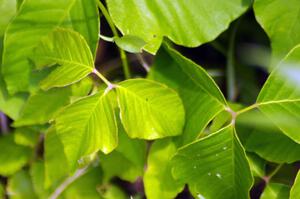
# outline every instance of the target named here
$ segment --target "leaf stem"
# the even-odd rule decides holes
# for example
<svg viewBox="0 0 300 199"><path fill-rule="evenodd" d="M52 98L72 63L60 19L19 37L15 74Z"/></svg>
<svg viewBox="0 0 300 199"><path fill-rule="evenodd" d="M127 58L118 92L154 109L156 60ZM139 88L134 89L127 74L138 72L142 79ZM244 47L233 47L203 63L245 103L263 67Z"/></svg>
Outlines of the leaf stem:
<svg viewBox="0 0 300 199"><path fill-rule="evenodd" d="M237 116L244 113L249 111L258 107L258 104L256 103L254 104L253 104L247 107L236 112L236 114Z"/></svg>
<svg viewBox="0 0 300 199"><path fill-rule="evenodd" d="M235 39L237 30L239 23L239 21L238 21L234 23L231 34L230 33L229 45L227 55L227 65L226 70L227 82L227 96L230 101L234 101L236 95L235 80L234 58L235 48Z"/></svg>
<svg viewBox="0 0 300 199"><path fill-rule="evenodd" d="M140 63L147 73L148 72L150 71L150 68L147 62L146 62L141 54L138 54L136 55Z"/></svg>
<svg viewBox="0 0 300 199"><path fill-rule="evenodd" d="M99 77L108 87L113 87L113 84L108 80L99 72L98 71L96 68L94 68L93 73Z"/></svg>
<svg viewBox="0 0 300 199"><path fill-rule="evenodd" d="M283 164L281 164L277 165L277 167L267 176L263 177L263 180L267 183L265 184L269 183L269 182L273 176L275 176L281 168L282 168Z"/></svg>
<svg viewBox="0 0 300 199"><path fill-rule="evenodd" d="M62 184L60 184L50 196L49 199L57 199L66 188L76 180L87 172L88 168L89 165L88 165L83 168L76 170L76 171L73 176L68 177L65 181L62 182Z"/></svg>
<svg viewBox="0 0 300 199"><path fill-rule="evenodd" d="M108 24L110 27L114 36L117 37L119 37L118 31L117 30L107 10L100 0L97 0L97 2L98 6L106 20L107 20ZM131 77L131 73L130 72L128 63L127 56L124 50L120 48L119 47L119 51L122 63L123 69L124 74L126 79L129 79Z"/></svg>

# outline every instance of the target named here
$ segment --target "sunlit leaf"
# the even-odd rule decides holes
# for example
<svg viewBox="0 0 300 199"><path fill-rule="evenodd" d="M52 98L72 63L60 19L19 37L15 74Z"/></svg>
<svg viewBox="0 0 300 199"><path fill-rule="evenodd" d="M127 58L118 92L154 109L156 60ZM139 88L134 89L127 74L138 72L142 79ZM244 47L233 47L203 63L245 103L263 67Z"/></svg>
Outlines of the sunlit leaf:
<svg viewBox="0 0 300 199"><path fill-rule="evenodd" d="M181 100L176 92L164 85L149 80L137 79L132 79L121 82L116 88L120 110L121 121L130 138L155 139L169 136L173 136L181 134L184 123L184 109Z"/></svg>
<svg viewBox="0 0 300 199"><path fill-rule="evenodd" d="M114 22L124 35L135 35L141 37L147 44L144 49L155 54L160 45L164 36L169 38L176 43L185 46L194 47L214 39L228 27L229 23L245 12L251 2L250 0L238 0L224 1L212 0L208 3L204 0L192 1L194 0L181 1L167 0L169 1L146 0L129 0L125 1L119 0L107 0L107 5L111 16Z"/></svg>
<svg viewBox="0 0 300 199"><path fill-rule="evenodd" d="M143 50L142 49L146 44L146 42L142 39L136 36L130 35L125 35L121 37L118 37L114 38L115 43L121 48L126 51L133 53L139 53Z"/></svg>
<svg viewBox="0 0 300 199"><path fill-rule="evenodd" d="M275 183L269 183L265 188L260 198L261 199L288 199L289 197L289 186L283 184Z"/></svg>
<svg viewBox="0 0 300 199"><path fill-rule="evenodd" d="M299 170L293 185L290 191L290 199L295 199L299 198L300 194L300 173Z"/></svg>
<svg viewBox="0 0 300 199"><path fill-rule="evenodd" d="M63 29L57 29L48 36L49 37L44 38L37 48L35 50L34 59L39 68L44 66L49 65L59 64L59 66L55 69L41 82L41 87L44 89L48 89L54 87L60 87L68 85L76 82L80 80L85 77L93 71L94 65L93 58L89 48L86 42L83 37L79 34L75 32L69 30Z"/></svg>
<svg viewBox="0 0 300 199"><path fill-rule="evenodd" d="M57 133L64 146L64 150L68 160L69 165L72 171L76 166L78 160L82 157L96 152L100 150L107 154L117 147L117 125L113 106L110 97L110 93L101 92L94 95L83 98L75 102L63 110L56 119L56 127Z"/></svg>

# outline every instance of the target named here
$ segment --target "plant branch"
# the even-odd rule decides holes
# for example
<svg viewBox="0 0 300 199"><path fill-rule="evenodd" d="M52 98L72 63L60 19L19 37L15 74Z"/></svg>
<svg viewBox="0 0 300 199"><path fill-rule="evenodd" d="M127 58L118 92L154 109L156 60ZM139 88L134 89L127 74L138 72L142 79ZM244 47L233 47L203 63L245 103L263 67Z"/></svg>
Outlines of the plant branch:
<svg viewBox="0 0 300 199"><path fill-rule="evenodd" d="M96 68L94 68L93 73L96 75L109 87L113 86L113 84L108 80L99 72L98 71Z"/></svg>
<svg viewBox="0 0 300 199"><path fill-rule="evenodd" d="M8 121L7 117L4 113L0 112L0 126L2 134L7 134L9 132Z"/></svg>
<svg viewBox="0 0 300 199"><path fill-rule="evenodd" d="M256 103L254 104L252 104L252 105L238 111L236 113L237 116L244 113L254 109L258 107L260 105Z"/></svg>
<svg viewBox="0 0 300 199"><path fill-rule="evenodd" d="M68 177L65 181L62 182L62 184L60 184L50 196L49 199L57 199L66 188L76 180L87 172L89 165L88 165L83 168L79 169L75 172L73 176Z"/></svg>
<svg viewBox="0 0 300 199"><path fill-rule="evenodd" d="M231 34L230 33L229 45L227 55L227 65L226 70L227 82L227 96L230 101L234 101L236 95L235 80L234 58L235 50L235 39L237 30L239 23L239 21L238 21L234 23Z"/></svg>
<svg viewBox="0 0 300 199"><path fill-rule="evenodd" d="M119 37L118 31L117 30L107 10L100 0L97 0L97 2L98 6L106 20L107 20L108 24L110 27L115 37ZM122 63L124 74L126 79L129 79L131 75L130 72L128 63L127 56L124 50L120 48L119 47L119 51Z"/></svg>
<svg viewBox="0 0 300 199"><path fill-rule="evenodd" d="M136 55L143 68L147 71L145 72L149 72L150 71L150 67L149 66L146 62L141 54L138 54Z"/></svg>
<svg viewBox="0 0 300 199"><path fill-rule="evenodd" d="M269 182L273 176L275 176L281 168L282 168L283 164L279 164L268 176L263 177L263 180L267 183L265 184L269 183Z"/></svg>

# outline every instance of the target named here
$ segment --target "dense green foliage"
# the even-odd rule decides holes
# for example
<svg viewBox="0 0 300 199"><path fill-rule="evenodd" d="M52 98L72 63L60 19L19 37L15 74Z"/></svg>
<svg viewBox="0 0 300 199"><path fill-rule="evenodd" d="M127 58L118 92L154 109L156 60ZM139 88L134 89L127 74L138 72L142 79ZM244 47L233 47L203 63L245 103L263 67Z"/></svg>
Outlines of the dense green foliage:
<svg viewBox="0 0 300 199"><path fill-rule="evenodd" d="M213 199L244 199L251 198L274 199L300 199L300 174L299 170L300 150L300 6L299 0L129 0L0 0L0 120L1 124L0 145L0 198L27 199L57 199L92 199L96 198L111 199L139 198L158 199L186 198ZM252 47L237 53L238 34L246 37L250 33L254 42ZM223 78L218 77L207 63L214 63ZM138 66L145 67L136 69L131 62L132 58L139 60ZM111 45L120 52L118 56L104 45ZM195 56L209 61L203 61L203 68ZM208 51L218 55L211 59ZM109 62L113 63L112 69L106 69ZM259 45L264 45L267 50L263 50ZM225 69L220 66L225 62Z"/></svg>

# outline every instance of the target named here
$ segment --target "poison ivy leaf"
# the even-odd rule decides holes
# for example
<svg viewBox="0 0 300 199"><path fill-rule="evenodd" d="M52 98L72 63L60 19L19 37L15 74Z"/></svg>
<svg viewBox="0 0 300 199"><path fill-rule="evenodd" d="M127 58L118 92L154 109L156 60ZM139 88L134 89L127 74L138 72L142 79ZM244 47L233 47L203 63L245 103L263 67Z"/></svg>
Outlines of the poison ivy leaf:
<svg viewBox="0 0 300 199"><path fill-rule="evenodd" d="M39 42L41 38L51 32L54 28L60 24L71 8L75 0L42 1L38 0L27 0L23 2L17 15L7 28L4 44L2 72L9 92L11 93L15 93L19 91L27 91L29 84L29 77L32 66L28 59L29 55L31 54L33 49Z"/></svg>
<svg viewBox="0 0 300 199"><path fill-rule="evenodd" d="M69 30L59 28L52 32L48 37L44 38L37 48L35 50L34 59L39 68L48 65L58 64L60 65L45 78L41 83L41 87L46 90L53 87L60 87L68 85L76 82L82 79L92 72L94 67L93 58L89 48L83 37L77 33Z"/></svg>
<svg viewBox="0 0 300 199"><path fill-rule="evenodd" d="M116 44L119 47L124 50L133 53L140 53L142 52L142 48L146 45L146 42L142 39L139 37L131 35L125 35L121 37L115 37L114 40Z"/></svg>
<svg viewBox="0 0 300 199"><path fill-rule="evenodd" d="M64 146L64 150L68 160L69 165L72 171L76 168L77 162L81 157L94 153L100 150L107 154L116 148L118 140L117 139L117 127L114 109L109 96L114 93L111 92L107 93L100 92L100 93L80 99L64 109L56 119L56 127L57 133Z"/></svg>
<svg viewBox="0 0 300 199"><path fill-rule="evenodd" d="M283 58L293 47L300 43L300 24L299 20L300 10L300 5L298 0L292 0L288 3L284 0L254 0L254 10L256 18L271 39L271 43L273 56L273 60L272 65L273 65Z"/></svg>
<svg viewBox="0 0 300 199"><path fill-rule="evenodd" d="M23 199L25 198L36 199L38 198L35 192L34 191L32 183L30 176L28 172L24 170L21 170L10 178L9 177L7 191L9 198L14 199Z"/></svg>
<svg viewBox="0 0 300 199"><path fill-rule="evenodd" d="M143 179L145 188L145 192L148 199L160 199L162 198L167 199L171 199L175 198L178 193L182 191L184 187L184 183L180 183L175 181L171 173L171 160L174 154L176 153L177 149L174 142L168 138L167 139L159 140L155 141L150 150L147 163L147 169Z"/></svg>
<svg viewBox="0 0 300 199"><path fill-rule="evenodd" d="M7 91L6 88L2 75L0 75L0 111L5 113L7 115L13 119L17 118L19 114L19 112L25 100L26 96L26 95L21 94L21 95L10 96ZM16 12L16 1L14 0L2 0L0 4L0 69L1 71L2 59L3 41L4 33L8 24Z"/></svg>
<svg viewBox="0 0 300 199"><path fill-rule="evenodd" d="M72 85L71 88L72 91L71 102L73 102L77 100L82 97L86 96L92 91L94 84L92 78L85 78L83 79L77 83Z"/></svg>
<svg viewBox="0 0 300 199"><path fill-rule="evenodd" d="M270 75L268 79L264 85L258 97L257 101L257 105L261 111L269 117L279 129L281 129L285 134L298 143L300 143L300 133L299 135L300 127L299 123L300 119L299 111L300 113L300 91L299 87L300 63L300 46L296 46L289 54Z"/></svg>
<svg viewBox="0 0 300 199"><path fill-rule="evenodd" d="M10 135L0 137L0 142L1 150L4 150L3 151L0 155L0 163L1 161L0 168L0 174L6 176L14 174L16 172L22 168L28 161L30 157L32 152L30 148L24 146L18 145L14 142L14 139L13 134L8 134Z"/></svg>
<svg viewBox="0 0 300 199"><path fill-rule="evenodd" d="M131 139L129 138L119 122L119 141L118 146L115 151L107 155L100 155L101 165L104 172L104 181L107 182L113 177L117 176L124 180L131 181L129 182L134 182L138 177L143 175L146 158L146 146L145 142L141 140ZM122 164L118 163L122 162Z"/></svg>
<svg viewBox="0 0 300 199"><path fill-rule="evenodd" d="M111 16L114 22L124 35L128 35L129 34L139 36L149 44L145 46L145 50L155 54L160 45L163 37L166 36L176 43L184 46L194 47L214 39L228 27L229 23L245 12L251 2L250 0L239 0L223 1L213 0L208 3L204 0L192 1L171 1L135 0L121 1L123 0L107 0L107 5Z"/></svg>
<svg viewBox="0 0 300 199"><path fill-rule="evenodd" d="M156 58L154 65L150 71L149 78L154 79L163 83L174 89L179 93L184 105L186 113L186 122L182 138L180 138L185 144L190 142L197 138L210 121L220 112L225 109L226 101L221 92L215 83L205 70L196 64L181 55L172 49L161 48Z"/></svg>
<svg viewBox="0 0 300 199"><path fill-rule="evenodd" d="M102 191L105 193L101 194L104 199L128 199L128 197L122 190L122 189L117 186L113 185L108 185L108 186L107 190Z"/></svg>
<svg viewBox="0 0 300 199"><path fill-rule="evenodd" d="M300 194L300 173L298 170L298 173L294 183L290 191L290 199L295 199L299 198Z"/></svg>
<svg viewBox="0 0 300 199"><path fill-rule="evenodd" d="M246 142L246 146L245 147L247 151L251 151L256 153L260 156L269 161L277 163L292 163L296 161L300 160L300 145L288 137L283 134L278 130L271 131L267 130L254 130L249 137Z"/></svg>
<svg viewBox="0 0 300 199"><path fill-rule="evenodd" d="M34 130L27 128L16 128L13 134L14 136L14 140L16 144L26 146L33 148L35 147L38 141L38 140L40 133Z"/></svg>
<svg viewBox="0 0 300 199"><path fill-rule="evenodd" d="M260 198L261 199L288 199L289 197L289 186L283 184L275 183L269 183L266 187Z"/></svg>
<svg viewBox="0 0 300 199"><path fill-rule="evenodd" d="M250 167L252 173L254 177L258 177L263 178L265 176L266 160L263 159L253 153L247 153L247 157Z"/></svg>
<svg viewBox="0 0 300 199"><path fill-rule="evenodd" d="M150 80L138 79L131 79L120 83L116 88L120 110L121 121L130 138L152 139L156 139L168 136L173 136L181 134L184 123L184 109L181 100L175 91L163 85Z"/></svg>
<svg viewBox="0 0 300 199"><path fill-rule="evenodd" d="M46 190L44 186L45 178L45 170L44 165L42 161L37 161L32 164L30 170L30 175L32 180L33 188L35 192L38 196L39 198L44 199L44 198L46 199L49 194L50 194L49 190Z"/></svg>
<svg viewBox="0 0 300 199"><path fill-rule="evenodd" d="M204 138L185 146L179 150L173 159L173 168L172 173L174 177L182 182L188 183L190 191L199 198L211 198L216 199L220 198L225 199L238 199L249 198L249 191L252 184L252 178L246 155L234 131L234 127L228 126L219 131ZM206 186L211 185L209 188Z"/></svg>
<svg viewBox="0 0 300 199"><path fill-rule="evenodd" d="M96 49L98 44L99 32L100 29L99 14L98 8L96 2L98 0L91 0L87 1L83 0L75 0L75 2L71 10L70 9L69 15L62 24L63 27L69 28L74 30L78 32L84 37L94 55L96 53Z"/></svg>
<svg viewBox="0 0 300 199"><path fill-rule="evenodd" d="M59 182L65 177L67 176L69 172L68 163L65 155L63 146L58 136L56 131L55 126L51 126L46 133L45 140L44 148L45 154L45 182L44 184L46 189L47 189L53 185L57 184ZM63 166L57 166L59 165L65 165Z"/></svg>
<svg viewBox="0 0 300 199"><path fill-rule="evenodd" d="M68 88L56 88L46 91L40 91L37 93L30 96L28 100L25 104L20 117L12 124L17 127L20 126L38 124L43 124L49 122L54 118L61 108L68 104L70 100L69 97L72 91Z"/></svg>

